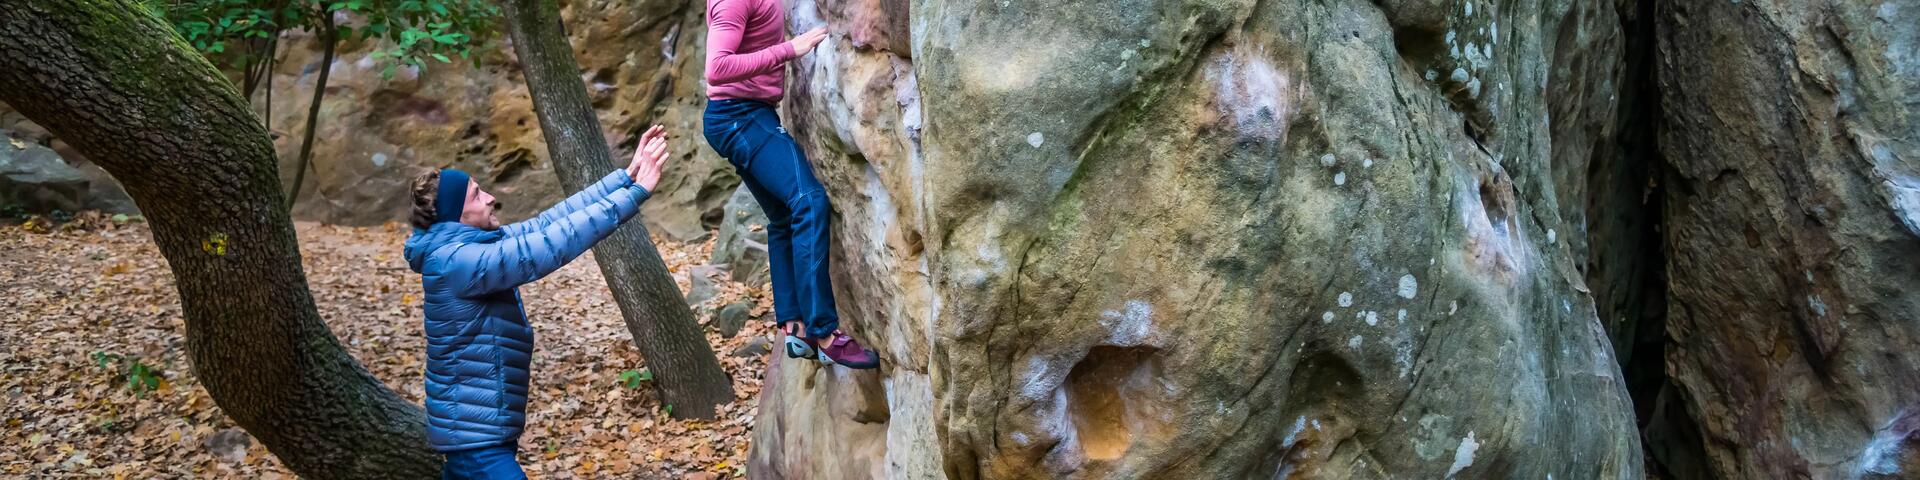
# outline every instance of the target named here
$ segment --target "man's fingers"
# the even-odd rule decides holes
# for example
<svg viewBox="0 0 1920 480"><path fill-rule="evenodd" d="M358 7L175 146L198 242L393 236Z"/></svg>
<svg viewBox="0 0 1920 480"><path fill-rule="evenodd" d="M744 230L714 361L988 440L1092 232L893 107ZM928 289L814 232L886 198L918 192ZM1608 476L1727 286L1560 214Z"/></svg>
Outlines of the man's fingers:
<svg viewBox="0 0 1920 480"><path fill-rule="evenodd" d="M667 154L667 144L665 139L657 139L652 147L655 153L650 157L650 163L657 169L664 164Z"/></svg>
<svg viewBox="0 0 1920 480"><path fill-rule="evenodd" d="M651 141L651 140L660 136L664 133L664 129L659 125L654 125L643 133L640 139L640 145L645 145Z"/></svg>

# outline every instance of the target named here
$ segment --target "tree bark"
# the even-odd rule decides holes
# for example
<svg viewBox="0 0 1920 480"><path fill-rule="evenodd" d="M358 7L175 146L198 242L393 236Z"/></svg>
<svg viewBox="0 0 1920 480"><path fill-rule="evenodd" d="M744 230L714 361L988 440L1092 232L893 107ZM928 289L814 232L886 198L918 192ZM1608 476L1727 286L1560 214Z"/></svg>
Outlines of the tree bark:
<svg viewBox="0 0 1920 480"><path fill-rule="evenodd" d="M310 169L312 150L318 125L320 121L319 117L338 43L338 27L334 24L331 13L323 14L322 41L324 45L323 56L319 66L313 94L304 131L304 136L296 165L296 172L286 207L290 212L299 197L306 172Z"/></svg>
<svg viewBox="0 0 1920 480"><path fill-rule="evenodd" d="M153 238L174 273L184 315L188 353L194 372L216 403L295 472L307 478L432 478L438 470L438 457L425 449L424 412L389 390L351 358L319 318L305 280L295 236L277 181L274 150L264 129L232 84L161 21L133 0L0 0L0 99L70 143L121 181L152 225Z"/></svg>
<svg viewBox="0 0 1920 480"><path fill-rule="evenodd" d="M656 387L675 418L711 418L717 405L732 401L734 394L729 377L721 368L641 221L631 221L594 248L595 256L641 352L654 375ZM569 190L581 189L617 167L591 105L553 0L502 0L513 45L527 81L556 173Z"/></svg>

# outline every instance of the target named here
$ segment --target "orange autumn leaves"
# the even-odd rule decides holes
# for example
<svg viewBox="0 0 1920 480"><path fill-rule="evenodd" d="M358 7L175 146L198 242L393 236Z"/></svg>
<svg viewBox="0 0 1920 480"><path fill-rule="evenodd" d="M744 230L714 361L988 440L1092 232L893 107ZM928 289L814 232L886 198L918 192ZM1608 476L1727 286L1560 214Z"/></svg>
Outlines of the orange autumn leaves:
<svg viewBox="0 0 1920 480"><path fill-rule="evenodd" d="M9 286L0 303L0 421L12 434L0 438L0 477L83 476L133 478L294 478L260 443L248 440L205 394L185 358L184 328L170 273L142 224L86 215L70 223L55 225L0 225L0 284ZM772 334L765 322L753 322L735 338L721 338L709 329L708 339L734 381L738 401L722 406L712 421L677 421L669 418L648 385L627 389L619 374L644 367L593 260L583 257L551 277L521 290L538 338L528 428L521 444L521 459L536 478L733 478L743 475L765 358L729 355L755 337ZM422 399L419 283L399 255L407 230L401 226L360 228L299 224L298 229L309 283L322 317L347 349L382 381L416 404ZM768 313L772 302L767 288L729 282L715 277L717 295L698 308L702 322L720 305L747 300L758 318ZM660 243L660 250L683 290L689 286L691 267L706 262L711 245ZM129 390L128 366L136 360L149 370L151 390ZM94 354L118 358L102 368Z"/></svg>

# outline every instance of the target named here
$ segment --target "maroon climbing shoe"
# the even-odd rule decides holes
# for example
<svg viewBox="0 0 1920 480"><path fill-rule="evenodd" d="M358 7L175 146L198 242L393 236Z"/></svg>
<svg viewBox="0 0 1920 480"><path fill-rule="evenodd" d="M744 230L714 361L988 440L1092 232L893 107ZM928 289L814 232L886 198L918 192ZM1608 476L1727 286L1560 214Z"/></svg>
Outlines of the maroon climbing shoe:
<svg viewBox="0 0 1920 480"><path fill-rule="evenodd" d="M818 340L823 341L826 345L819 348L819 360L824 363L837 364L853 369L873 369L879 367L879 360L876 353L872 350L863 348L855 339L846 335L841 330L835 330L830 337Z"/></svg>

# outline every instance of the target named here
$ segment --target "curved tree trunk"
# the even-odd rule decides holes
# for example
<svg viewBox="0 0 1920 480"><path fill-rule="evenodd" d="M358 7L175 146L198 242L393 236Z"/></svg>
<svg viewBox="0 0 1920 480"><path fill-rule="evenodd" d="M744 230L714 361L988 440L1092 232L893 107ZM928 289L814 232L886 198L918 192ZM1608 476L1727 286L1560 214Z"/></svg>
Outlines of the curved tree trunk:
<svg viewBox="0 0 1920 480"><path fill-rule="evenodd" d="M262 126L230 83L165 24L132 0L0 0L0 95L2 100L69 142L120 180L153 226L153 238L175 274L184 314L188 349L194 372L220 407L292 469L307 478L427 478L436 474L438 458L425 449L423 412L389 390L351 358L319 318L304 278L295 236L279 190L272 146Z"/></svg>
<svg viewBox="0 0 1920 480"><path fill-rule="evenodd" d="M663 399L676 418L711 418L715 406L732 401L734 394L729 377L723 372L643 225L631 221L594 248L595 256L642 354L654 374ZM583 188L617 167L578 73L579 69L565 35L554 0L504 0L504 5L515 51L522 66L556 173L569 191Z"/></svg>

